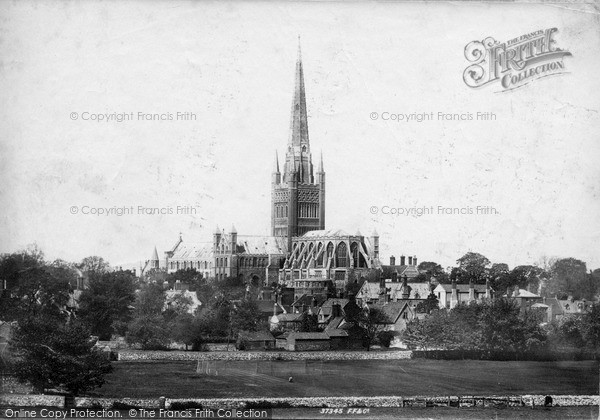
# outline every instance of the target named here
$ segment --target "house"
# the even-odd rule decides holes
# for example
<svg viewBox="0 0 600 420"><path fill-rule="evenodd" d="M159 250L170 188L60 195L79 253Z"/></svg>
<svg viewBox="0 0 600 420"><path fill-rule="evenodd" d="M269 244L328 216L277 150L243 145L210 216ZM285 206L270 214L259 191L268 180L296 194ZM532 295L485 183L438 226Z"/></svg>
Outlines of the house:
<svg viewBox="0 0 600 420"><path fill-rule="evenodd" d="M275 339L271 333L266 331L251 332L247 331L240 331L236 343L236 348L239 350L273 350L275 347Z"/></svg>
<svg viewBox="0 0 600 420"><path fill-rule="evenodd" d="M565 300L558 300L560 306L563 312L564 317L565 316L577 315L581 314L586 313L592 308L593 302L587 301L585 299L581 300L575 300L571 295Z"/></svg>
<svg viewBox="0 0 600 420"><path fill-rule="evenodd" d="M531 308L535 304L543 304L543 298L539 295L531 292L525 289L520 289L517 285L513 290L508 289L506 294L502 297L510 298L515 300L522 311Z"/></svg>
<svg viewBox="0 0 600 420"><path fill-rule="evenodd" d="M542 322L551 322L559 320L563 318L564 314L563 308L560 304L559 300L555 298L546 298L544 297L541 303L539 302L532 304L531 308L542 312Z"/></svg>
<svg viewBox="0 0 600 420"><path fill-rule="evenodd" d="M405 330L407 325L411 320L424 317L426 314L418 314L417 309L418 304L423 301L420 299L405 299L381 305L373 305L372 307L381 310L386 316L388 320L384 325L384 331L393 331L400 332Z"/></svg>
<svg viewBox="0 0 600 420"><path fill-rule="evenodd" d="M432 291L438 298L440 308L453 308L459 304L463 303L467 304L474 301L485 299L490 299L493 295L493 290L487 281L485 285L476 285L471 282L468 284L457 284L454 280L451 284L440 284Z"/></svg>
<svg viewBox="0 0 600 420"><path fill-rule="evenodd" d="M344 313L344 308L350 303L349 299L332 298L326 300L317 311L318 321L319 324L324 324L328 323L330 319L338 317L343 317Z"/></svg>
<svg viewBox="0 0 600 420"><path fill-rule="evenodd" d="M278 321L277 324L280 330L287 331L300 331L302 323L305 317L305 313L283 313L276 316Z"/></svg>
<svg viewBox="0 0 600 420"><path fill-rule="evenodd" d="M365 281L358 292L356 296L357 301L361 304L367 304L378 303L383 304L388 302L392 302L404 299L418 299L425 300L431 292L431 287L429 283L419 282L408 282L408 277L406 276L401 280L393 273L392 278L388 279L382 279L378 282Z"/></svg>
<svg viewBox="0 0 600 420"><path fill-rule="evenodd" d="M311 295L303 294L291 304L292 311L301 313L308 310L315 314L318 312L318 309L327 299L321 295Z"/></svg>
<svg viewBox="0 0 600 420"><path fill-rule="evenodd" d="M310 351L329 350L331 346L330 343L330 336L324 332L292 332L287 335L285 349L289 351Z"/></svg>

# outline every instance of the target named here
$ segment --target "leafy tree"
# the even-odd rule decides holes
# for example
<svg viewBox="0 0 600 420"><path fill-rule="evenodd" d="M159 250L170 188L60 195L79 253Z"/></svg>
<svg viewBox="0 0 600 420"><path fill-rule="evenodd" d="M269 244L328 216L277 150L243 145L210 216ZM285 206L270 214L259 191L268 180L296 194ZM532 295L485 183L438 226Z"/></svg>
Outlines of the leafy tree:
<svg viewBox="0 0 600 420"><path fill-rule="evenodd" d="M472 280L476 284L483 284L486 282L488 275L488 269L490 262L486 257L481 254L472 252L469 252L457 260L459 271L460 269L462 283L467 283Z"/></svg>
<svg viewBox="0 0 600 420"><path fill-rule="evenodd" d="M78 266L79 269L85 273L93 277L107 273L110 268L110 264L101 257L97 256L90 256L83 259Z"/></svg>
<svg viewBox="0 0 600 420"><path fill-rule="evenodd" d="M135 292L134 277L130 271L118 271L116 272L107 272L94 276L90 279L89 288L83 291L80 297L78 316L90 329L93 334L98 336L102 340L108 340L115 331L117 326L126 324L131 319L132 305L135 299Z"/></svg>
<svg viewBox="0 0 600 420"><path fill-rule="evenodd" d="M167 308L164 313L165 319L170 319L181 315L188 314L193 302L191 298L182 293L177 293L171 298L167 300Z"/></svg>
<svg viewBox="0 0 600 420"><path fill-rule="evenodd" d="M439 301L436 295L432 291L424 301L419 303L416 308L417 312L430 314L433 311L439 309Z"/></svg>
<svg viewBox="0 0 600 420"><path fill-rule="evenodd" d="M189 290L193 291L197 290L199 286L206 283L203 278L202 273L193 268L188 268L184 269L181 269L167 275L166 280L171 288L178 281L184 284L189 285Z"/></svg>
<svg viewBox="0 0 600 420"><path fill-rule="evenodd" d="M11 344L17 356L15 367L16 376L22 381L27 381L39 392L54 388L63 389L75 395L100 386L104 383L104 376L111 371L111 365L105 355L95 347L95 342L91 340L89 330L82 324L77 322L63 323L40 315L21 321L15 331Z"/></svg>
<svg viewBox="0 0 600 420"><path fill-rule="evenodd" d="M3 299L0 304L0 319L8 321L18 320L39 315L56 319L65 319L70 315L67 311L67 303L69 302L72 289L70 282L74 277L74 273L64 267L55 267L44 265L39 265L24 269L18 272L16 285L11 289L11 295Z"/></svg>
<svg viewBox="0 0 600 420"><path fill-rule="evenodd" d="M560 299L564 299L571 295L576 299L585 298L589 300L593 300L593 290L586 290L585 283L588 278L587 273L586 262L572 258L564 258L555 261L550 268L550 278L548 282L547 291L550 296L556 295Z"/></svg>
<svg viewBox="0 0 600 420"><path fill-rule="evenodd" d="M449 277L440 264L433 262L425 261L418 264L418 270L421 272L414 281L423 282L430 282L435 281L439 283L444 284L449 282Z"/></svg>
<svg viewBox="0 0 600 420"><path fill-rule="evenodd" d="M128 325L126 340L129 344L140 345L143 350L155 350L166 349L170 343L170 339L171 335L167 324L165 320L160 314L143 313L137 315Z"/></svg>
<svg viewBox="0 0 600 420"><path fill-rule="evenodd" d="M264 328L265 326L261 319L261 314L255 301L251 299L243 299L233 307L231 318L231 327L233 332L236 333L240 331L258 331Z"/></svg>
<svg viewBox="0 0 600 420"><path fill-rule="evenodd" d="M149 315L158 315L162 314L165 304L166 296L163 287L159 284L151 283L143 286L136 296L134 316Z"/></svg>
<svg viewBox="0 0 600 420"><path fill-rule="evenodd" d="M321 330L318 323L318 318L316 314L313 314L306 311L303 315L301 322L300 329L301 332L317 332Z"/></svg>
<svg viewBox="0 0 600 420"><path fill-rule="evenodd" d="M367 346L367 351L369 351L372 343L374 342L379 333L385 329L386 325L390 323L389 317L380 309L376 307L369 307L362 310L351 316L347 317L347 321L353 323L364 330Z"/></svg>

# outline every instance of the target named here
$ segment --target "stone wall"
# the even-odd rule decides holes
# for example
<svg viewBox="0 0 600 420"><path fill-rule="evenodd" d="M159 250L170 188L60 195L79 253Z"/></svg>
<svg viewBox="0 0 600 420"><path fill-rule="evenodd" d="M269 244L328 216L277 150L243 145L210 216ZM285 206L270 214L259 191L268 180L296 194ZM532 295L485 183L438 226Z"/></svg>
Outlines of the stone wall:
<svg viewBox="0 0 600 420"><path fill-rule="evenodd" d="M308 408L321 407L341 408L346 407L432 407L441 406L464 407L499 407L543 405L546 395L496 395L492 396L412 396L338 397L242 398L190 399L174 399L164 398L148 399L114 398L96 398L86 397L74 399L75 407L80 408L137 408L156 409L164 407L169 410L174 403L195 404L205 408L217 409L222 408L244 408L249 404L261 403L275 407L304 407ZM37 407L42 406L64 408L65 404L65 398L61 396L35 395L0 395L0 406L7 407ZM600 405L600 396L592 395L552 395L554 405L566 406L585 406Z"/></svg>
<svg viewBox="0 0 600 420"><path fill-rule="evenodd" d="M412 351L321 351L299 352L262 351L216 352L197 352L161 351L120 350L118 356L118 360L123 361L158 360L183 361L214 360L391 360L410 359Z"/></svg>

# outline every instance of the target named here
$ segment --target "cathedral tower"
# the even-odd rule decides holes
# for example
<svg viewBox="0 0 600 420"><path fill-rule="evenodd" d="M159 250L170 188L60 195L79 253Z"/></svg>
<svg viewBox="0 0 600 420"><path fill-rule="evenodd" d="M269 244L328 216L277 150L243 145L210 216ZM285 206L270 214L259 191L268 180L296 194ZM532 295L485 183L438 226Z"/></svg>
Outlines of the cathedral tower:
<svg viewBox="0 0 600 420"><path fill-rule="evenodd" d="M310 148L308 129L305 90L301 53L299 44L295 75L295 85L291 111L290 131L285 160L282 173L280 169L278 155L276 154L274 171L272 175L272 195L271 224L273 236L288 237L288 249L291 249L291 237L300 236L311 230L321 230L325 228L325 175L322 154L315 179L313 172L312 155Z"/></svg>

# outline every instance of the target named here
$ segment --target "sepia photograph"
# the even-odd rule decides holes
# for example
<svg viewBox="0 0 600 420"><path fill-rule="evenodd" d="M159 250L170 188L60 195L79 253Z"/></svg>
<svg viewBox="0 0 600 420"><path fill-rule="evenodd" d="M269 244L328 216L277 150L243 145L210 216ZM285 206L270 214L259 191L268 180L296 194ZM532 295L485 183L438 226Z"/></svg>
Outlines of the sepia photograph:
<svg viewBox="0 0 600 420"><path fill-rule="evenodd" d="M599 419L600 397L600 77L600 5L592 1L284 1L0 0L0 417L8 419Z"/></svg>

